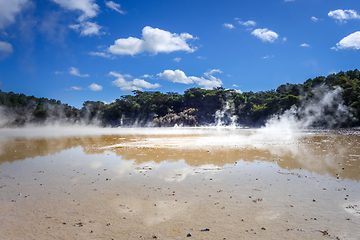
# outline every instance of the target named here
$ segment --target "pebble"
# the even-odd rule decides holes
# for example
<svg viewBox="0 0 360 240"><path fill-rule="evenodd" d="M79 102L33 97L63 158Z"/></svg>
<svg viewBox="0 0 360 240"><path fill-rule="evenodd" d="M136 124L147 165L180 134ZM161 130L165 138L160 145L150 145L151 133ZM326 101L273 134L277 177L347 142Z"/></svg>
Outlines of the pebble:
<svg viewBox="0 0 360 240"><path fill-rule="evenodd" d="M189 234L188 232L187 237L191 237L192 236L190 232Z"/></svg>

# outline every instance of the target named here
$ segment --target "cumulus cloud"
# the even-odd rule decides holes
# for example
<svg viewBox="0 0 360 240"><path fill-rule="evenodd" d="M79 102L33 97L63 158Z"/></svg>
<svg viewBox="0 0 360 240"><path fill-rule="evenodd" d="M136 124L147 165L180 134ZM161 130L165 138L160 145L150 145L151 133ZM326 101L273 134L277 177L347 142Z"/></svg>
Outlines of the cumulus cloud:
<svg viewBox="0 0 360 240"><path fill-rule="evenodd" d="M70 67L69 69L69 73L72 75L80 77L89 77L89 75L87 74L82 74L84 75L80 74L80 73L79 69L74 67Z"/></svg>
<svg viewBox="0 0 360 240"><path fill-rule="evenodd" d="M336 50L341 49L351 49L360 50L360 30L349 35L344 38L338 43L337 42L336 47L331 48Z"/></svg>
<svg viewBox="0 0 360 240"><path fill-rule="evenodd" d="M178 58L174 58L173 61L176 62L180 62L181 60L181 58L177 57Z"/></svg>
<svg viewBox="0 0 360 240"><path fill-rule="evenodd" d="M122 14L126 14L127 13L120 9L121 7L121 5L116 3L112 1L105 1L106 5L106 7L107 7L118 12Z"/></svg>
<svg viewBox="0 0 360 240"><path fill-rule="evenodd" d="M312 15L311 19L313 22L317 22L319 19L313 16Z"/></svg>
<svg viewBox="0 0 360 240"><path fill-rule="evenodd" d="M303 47L310 47L310 45L306 43L304 43L299 46Z"/></svg>
<svg viewBox="0 0 360 240"><path fill-rule="evenodd" d="M162 79L170 81L176 83L190 84L194 84L194 83L205 88L206 89L211 89L215 87L219 87L223 84L221 80L222 79L217 78L212 75L215 73L221 73L223 72L218 69L214 69L208 72L204 73L204 74L206 78L202 77L188 76L182 71L178 69L174 71L172 70L166 70L162 73L157 74L158 77Z"/></svg>
<svg viewBox="0 0 360 240"><path fill-rule="evenodd" d="M140 90L142 92L143 88L148 89L153 89L161 87L161 85L157 83L153 84L146 81L142 79L137 78L133 79L132 75L126 74L120 74L112 71L108 74L117 77L117 79L113 81L112 80L112 85L120 88L122 92L127 92L135 90ZM131 80L126 80L126 79L130 79Z"/></svg>
<svg viewBox="0 0 360 240"><path fill-rule="evenodd" d="M264 29L258 28L260 29L255 29L251 34L259 38L264 42L268 41L269 42L273 42L279 37L278 34L273 31L266 29L268 28L262 28Z"/></svg>
<svg viewBox="0 0 360 240"><path fill-rule="evenodd" d="M139 54L145 52L149 52L153 54L162 53L170 53L176 51L180 51L193 52L197 49L190 46L186 40L197 39L191 35L187 33L183 33L179 34L173 33L157 28L153 28L149 26L145 26L142 31L142 39L132 37L117 39L114 45L112 45L108 48L108 52L115 55L134 55Z"/></svg>
<svg viewBox="0 0 360 240"><path fill-rule="evenodd" d="M29 1L30 0L0 0L0 29L2 29L11 24L15 22L15 17L17 13L21 12L21 11Z"/></svg>
<svg viewBox="0 0 360 240"><path fill-rule="evenodd" d="M157 74L160 78L166 80L176 83L190 84L194 83L193 79L190 78L192 77L187 77L186 74L182 71L178 69L174 71L172 70L164 70L164 72L162 73Z"/></svg>
<svg viewBox="0 0 360 240"><path fill-rule="evenodd" d="M93 83L89 86L87 87L92 91L100 91L104 88L102 86L94 83Z"/></svg>
<svg viewBox="0 0 360 240"><path fill-rule="evenodd" d="M223 26L230 29L236 28L232 25L234 24L224 23Z"/></svg>
<svg viewBox="0 0 360 240"><path fill-rule="evenodd" d="M76 31L80 32L80 35L83 36L100 35L105 33L99 31L101 30L99 29L103 28L96 23L85 21L87 22L82 22L78 24L70 25L69 28L73 29Z"/></svg>
<svg viewBox="0 0 360 240"><path fill-rule="evenodd" d="M333 18L342 23L346 23L346 20L355 19L360 19L360 14L359 16L355 10L347 10L337 9L339 10L330 11L328 14L329 17Z"/></svg>
<svg viewBox="0 0 360 240"><path fill-rule="evenodd" d="M250 20L243 22L244 21L239 21L239 25L240 24L247 27L251 27L256 26L256 22L252 20Z"/></svg>

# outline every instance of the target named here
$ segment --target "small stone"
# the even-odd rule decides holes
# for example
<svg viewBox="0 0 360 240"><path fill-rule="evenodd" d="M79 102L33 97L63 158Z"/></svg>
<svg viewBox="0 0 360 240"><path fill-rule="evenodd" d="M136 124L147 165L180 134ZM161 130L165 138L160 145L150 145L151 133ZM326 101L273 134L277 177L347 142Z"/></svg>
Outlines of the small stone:
<svg viewBox="0 0 360 240"><path fill-rule="evenodd" d="M191 237L192 236L190 232L189 234L188 232L187 237Z"/></svg>
<svg viewBox="0 0 360 240"><path fill-rule="evenodd" d="M201 231L210 231L210 229L208 228L204 228L206 229L201 229Z"/></svg>
<svg viewBox="0 0 360 240"><path fill-rule="evenodd" d="M266 230L266 228L264 227L262 227L261 230Z"/></svg>

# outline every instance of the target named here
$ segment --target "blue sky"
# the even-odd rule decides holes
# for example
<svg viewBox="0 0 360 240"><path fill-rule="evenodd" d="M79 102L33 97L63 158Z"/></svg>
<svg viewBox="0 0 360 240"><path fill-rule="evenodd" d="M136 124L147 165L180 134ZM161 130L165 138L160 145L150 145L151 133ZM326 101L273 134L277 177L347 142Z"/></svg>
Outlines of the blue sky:
<svg viewBox="0 0 360 240"><path fill-rule="evenodd" d="M274 89L285 83L301 83L310 78L335 72L359 69L360 57L360 0L255 0L251 1L177 0L152 1L136 0L0 0L0 89L4 91L57 99L76 107L81 107L83 102L89 100L111 102L122 95L131 94L132 90L171 92L182 93L191 87L212 88L218 86L245 92L250 91L264 91Z"/></svg>

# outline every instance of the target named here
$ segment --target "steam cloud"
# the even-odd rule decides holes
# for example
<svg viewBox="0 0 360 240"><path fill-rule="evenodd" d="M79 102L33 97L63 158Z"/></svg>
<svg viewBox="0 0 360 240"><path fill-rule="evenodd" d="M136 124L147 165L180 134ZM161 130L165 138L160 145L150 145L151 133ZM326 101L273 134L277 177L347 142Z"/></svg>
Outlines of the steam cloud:
<svg viewBox="0 0 360 240"><path fill-rule="evenodd" d="M322 126L328 128L332 128L341 126L341 124L353 118L351 111L346 105L345 107L342 97L342 88L337 86L332 90L329 91L326 87L322 86L315 89L311 92L312 98L308 100L304 99L300 107L293 106L288 110L279 116L275 115L265 124L265 129L279 129L294 130L307 129L313 127Z"/></svg>

